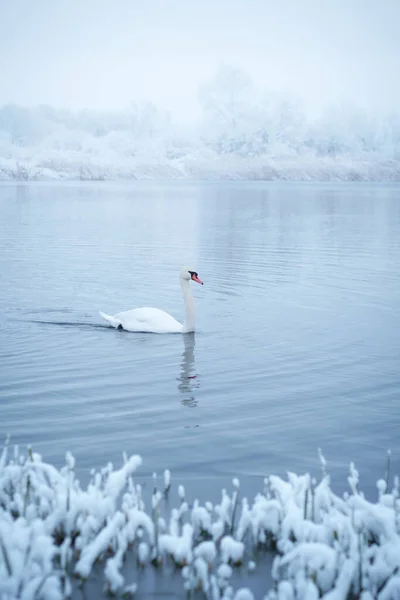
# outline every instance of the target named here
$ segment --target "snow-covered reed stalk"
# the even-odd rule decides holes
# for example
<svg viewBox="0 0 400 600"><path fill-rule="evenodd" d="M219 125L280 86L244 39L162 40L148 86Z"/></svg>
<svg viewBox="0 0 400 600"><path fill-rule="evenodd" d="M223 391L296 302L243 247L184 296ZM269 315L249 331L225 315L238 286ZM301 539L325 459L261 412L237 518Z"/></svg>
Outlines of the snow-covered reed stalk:
<svg viewBox="0 0 400 600"><path fill-rule="evenodd" d="M161 493L157 490L157 478L156 473L153 473L153 479L154 485L152 499L152 516L154 527L154 543L152 551L152 562L154 566L158 566L160 562L159 549L159 526L160 514L159 505L162 497Z"/></svg>
<svg viewBox="0 0 400 600"><path fill-rule="evenodd" d="M26 479L26 489L24 497L23 513L22 513L24 517L26 515L26 511L28 504L29 500L30 486L30 479L29 474Z"/></svg>
<svg viewBox="0 0 400 600"><path fill-rule="evenodd" d="M231 536L234 532L235 528L235 519L238 502L240 483L238 479L234 477L233 482L234 490L232 498L232 514L231 521L230 532Z"/></svg>
<svg viewBox="0 0 400 600"><path fill-rule="evenodd" d="M164 472L164 494L167 498L171 485L171 475L169 470L167 468Z"/></svg>
<svg viewBox="0 0 400 600"><path fill-rule="evenodd" d="M311 493L311 519L314 523L315 519L315 494L316 480L313 478L311 481L310 485Z"/></svg>
<svg viewBox="0 0 400 600"><path fill-rule="evenodd" d="M8 577L12 577L13 573L9 556L8 557L8 552L1 536L0 537L0 546L2 553L4 562L7 572Z"/></svg>
<svg viewBox="0 0 400 600"><path fill-rule="evenodd" d="M391 450L388 450L387 455L387 461L386 480L386 489L385 491L389 490L390 471L391 457Z"/></svg>
<svg viewBox="0 0 400 600"><path fill-rule="evenodd" d="M304 496L304 508L303 519L306 520L308 516L308 505L309 487L309 482L307 482L307 485Z"/></svg>

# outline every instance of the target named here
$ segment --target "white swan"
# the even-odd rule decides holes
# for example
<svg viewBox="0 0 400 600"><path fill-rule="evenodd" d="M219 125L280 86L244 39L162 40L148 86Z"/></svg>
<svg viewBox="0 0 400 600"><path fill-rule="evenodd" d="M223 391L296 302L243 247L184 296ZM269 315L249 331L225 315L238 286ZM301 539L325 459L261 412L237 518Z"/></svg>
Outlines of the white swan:
<svg viewBox="0 0 400 600"><path fill-rule="evenodd" d="M162 310L155 308L145 307L121 312L113 316L108 315L100 311L99 314L113 327L133 332L172 333L185 333L194 331L195 327L194 310L194 302L190 287L190 279L202 285L203 284L196 271L183 267L180 272L180 280L185 307L185 319L183 325L169 314Z"/></svg>

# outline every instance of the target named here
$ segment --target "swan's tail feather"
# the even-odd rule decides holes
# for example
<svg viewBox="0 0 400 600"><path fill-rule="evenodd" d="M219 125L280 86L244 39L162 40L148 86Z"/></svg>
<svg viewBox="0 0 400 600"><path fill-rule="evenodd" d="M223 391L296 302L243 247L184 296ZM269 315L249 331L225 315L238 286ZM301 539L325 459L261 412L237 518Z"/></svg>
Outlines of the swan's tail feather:
<svg viewBox="0 0 400 600"><path fill-rule="evenodd" d="M121 327L121 323L120 320L115 317L111 316L106 314L101 311L99 311L100 316L104 319L112 326L116 328Z"/></svg>

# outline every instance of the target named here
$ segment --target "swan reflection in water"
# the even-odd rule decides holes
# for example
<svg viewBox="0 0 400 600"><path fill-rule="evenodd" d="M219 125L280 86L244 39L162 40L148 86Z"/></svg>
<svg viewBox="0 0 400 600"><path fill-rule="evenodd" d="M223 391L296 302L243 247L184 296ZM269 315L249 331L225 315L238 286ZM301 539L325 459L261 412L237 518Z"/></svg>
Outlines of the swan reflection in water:
<svg viewBox="0 0 400 600"><path fill-rule="evenodd" d="M178 391L182 394L181 402L184 406L191 407L196 407L198 403L196 396L196 391L200 386L198 375L195 370L195 355L194 351L195 347L195 332L189 333L183 335L184 347L182 354L182 360L180 364L181 368L179 379Z"/></svg>

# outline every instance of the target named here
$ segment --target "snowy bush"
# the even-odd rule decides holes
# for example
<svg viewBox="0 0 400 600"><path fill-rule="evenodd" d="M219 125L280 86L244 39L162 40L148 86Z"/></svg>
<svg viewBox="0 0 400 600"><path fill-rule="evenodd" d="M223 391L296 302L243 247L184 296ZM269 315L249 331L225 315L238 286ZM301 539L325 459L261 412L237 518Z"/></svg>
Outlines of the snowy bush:
<svg viewBox="0 0 400 600"><path fill-rule="evenodd" d="M234 568L247 565L250 572L258 569L256 563L261 552L275 553L272 571L274 586L265 592L269 600L324 598L337 600L362 597L382 600L398 597L400 560L400 502L398 496L398 478L390 492L387 479L378 481L378 498L375 503L367 501L360 490L357 470L351 463L349 479L350 492L340 498L332 491L322 455L323 475L319 484L308 475L298 476L289 472L287 481L272 475L265 479L264 486L251 503L241 495L239 481L234 478L232 493L222 490L220 503L202 505L196 500L189 506L184 488L178 487L179 506L171 509L168 499L171 490L171 473L165 471L163 490L158 490L156 478L149 508L145 506L141 487L132 478L141 463L140 456L124 457L123 467L115 471L110 463L99 471L93 471L87 487L83 489L75 473L75 459L67 453L65 466L59 470L42 461L41 457L29 450L25 456L15 447L13 455L6 444L0 460L0 598L53 599L70 597L75 581L86 582L97 563L103 565L105 591L132 595L136 590L136 581L126 582L123 567L127 554L135 554L138 568L162 570L170 564L181 570L185 591L202 590L214 600L234 596L230 580ZM244 588L237 591L236 598L253 598L252 593Z"/></svg>
<svg viewBox="0 0 400 600"><path fill-rule="evenodd" d="M185 127L173 122L170 116L150 103L140 104L131 103L126 110L114 111L83 110L74 112L45 106L29 108L9 104L0 108L0 179L30 180L47 178L97 180L129 178L208 179L237 179L334 180L356 181L361 180L400 180L400 114L371 114L353 107L337 106L327 107L319 117L312 117L298 99L287 94L257 89L247 74L238 69L225 67L218 72L213 80L200 88L199 96L202 112L197 122Z"/></svg>

